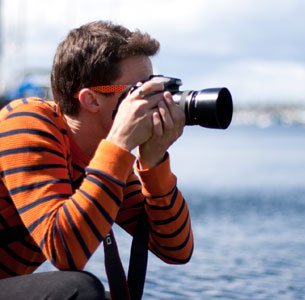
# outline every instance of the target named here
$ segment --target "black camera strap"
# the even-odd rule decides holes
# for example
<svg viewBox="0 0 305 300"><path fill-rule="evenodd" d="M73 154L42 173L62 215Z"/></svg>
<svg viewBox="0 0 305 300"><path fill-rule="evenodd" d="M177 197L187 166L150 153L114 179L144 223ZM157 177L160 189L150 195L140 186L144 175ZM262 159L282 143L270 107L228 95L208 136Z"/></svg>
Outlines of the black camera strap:
<svg viewBox="0 0 305 300"><path fill-rule="evenodd" d="M136 231L133 238L130 257L128 275L128 282L130 294L132 300L140 300L142 297L145 281L147 268L148 256L148 245L149 231L147 219L145 212L143 212L137 226Z"/></svg>
<svg viewBox="0 0 305 300"><path fill-rule="evenodd" d="M118 250L112 229L105 239L103 243L105 255L105 266L108 279L111 297L112 300L130 299L134 300L138 300L142 299L142 296L145 282L148 257L148 226L146 214L143 212L139 221L135 232L133 238L131 249L128 273L128 281L126 280L126 276L120 259Z"/></svg>
<svg viewBox="0 0 305 300"><path fill-rule="evenodd" d="M125 273L120 259L117 245L114 236L112 229L105 238L103 242L105 257L104 255L106 274L107 274L110 291L111 297L112 300L118 300L123 299L130 300L130 295Z"/></svg>

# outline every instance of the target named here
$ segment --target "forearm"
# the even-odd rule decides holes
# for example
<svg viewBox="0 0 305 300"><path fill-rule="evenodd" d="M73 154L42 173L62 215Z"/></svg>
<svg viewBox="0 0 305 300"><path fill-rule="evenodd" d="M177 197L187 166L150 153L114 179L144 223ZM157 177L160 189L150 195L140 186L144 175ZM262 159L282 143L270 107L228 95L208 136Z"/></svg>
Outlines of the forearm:
<svg viewBox="0 0 305 300"><path fill-rule="evenodd" d="M166 160L156 167L152 169L144 171L139 170L143 186L143 193L146 197L146 203L145 207L151 229L150 234L149 246L151 250L163 260L169 263L185 263L190 259L193 248L193 237L189 212L187 204L176 185L176 176L170 171L169 160L167 156Z"/></svg>
<svg viewBox="0 0 305 300"><path fill-rule="evenodd" d="M109 232L117 216L123 197L123 190L125 186L127 177L133 164L133 157L110 143L103 141L97 150L96 154L86 169L86 175L81 185L70 198L63 202L62 206L58 210L50 224L52 224L52 228L48 228L48 234L53 236L47 240L45 247L51 257L53 249L62 249L58 253L63 253L62 257L63 261L56 264L59 265L68 266L69 269L74 268L66 257L70 256L77 268L82 268L103 239ZM58 228L57 232L54 236L53 228ZM58 245L51 244L57 242Z"/></svg>

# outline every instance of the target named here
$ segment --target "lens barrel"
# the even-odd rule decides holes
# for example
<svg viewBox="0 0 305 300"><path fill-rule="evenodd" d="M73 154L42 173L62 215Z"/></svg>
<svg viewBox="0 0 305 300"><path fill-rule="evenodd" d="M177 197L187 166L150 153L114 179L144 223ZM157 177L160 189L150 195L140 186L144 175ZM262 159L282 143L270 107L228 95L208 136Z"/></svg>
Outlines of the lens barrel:
<svg viewBox="0 0 305 300"><path fill-rule="evenodd" d="M210 88L197 91L189 90L191 91L178 91L172 92L173 98L176 104L180 105L185 112L186 120L186 125L199 125L203 127L209 128L220 129L226 129L230 124L232 119L233 111L233 103L231 94L227 88Z"/></svg>

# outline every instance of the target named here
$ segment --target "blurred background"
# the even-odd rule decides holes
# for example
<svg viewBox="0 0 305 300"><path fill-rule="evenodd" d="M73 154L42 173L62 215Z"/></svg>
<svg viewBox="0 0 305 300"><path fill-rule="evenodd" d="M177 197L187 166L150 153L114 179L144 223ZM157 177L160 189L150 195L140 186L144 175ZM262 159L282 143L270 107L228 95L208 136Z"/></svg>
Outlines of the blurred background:
<svg viewBox="0 0 305 300"><path fill-rule="evenodd" d="M50 90L49 74L57 44L64 38L69 30L90 21L102 19L122 24L133 30L137 28L150 34L161 42L161 52L153 59L155 73L181 78L183 82L182 90L225 86L231 91L234 103L234 112L232 124L227 130L212 130L197 126L185 128L184 135L170 150L172 168L178 178L178 184L188 201L192 216L196 244L191 262L184 266L168 266L150 256L144 299L305 299L305 66L305 2L301 0L188 0L147 1L99 0L54 0L47 2L35 0L0 0L0 91L1 105L14 98L27 96L52 97ZM98 249L86 268L96 274L107 285L103 269L103 250ZM130 239L124 232L116 228L123 261L127 270ZM46 262L38 271L53 268Z"/></svg>

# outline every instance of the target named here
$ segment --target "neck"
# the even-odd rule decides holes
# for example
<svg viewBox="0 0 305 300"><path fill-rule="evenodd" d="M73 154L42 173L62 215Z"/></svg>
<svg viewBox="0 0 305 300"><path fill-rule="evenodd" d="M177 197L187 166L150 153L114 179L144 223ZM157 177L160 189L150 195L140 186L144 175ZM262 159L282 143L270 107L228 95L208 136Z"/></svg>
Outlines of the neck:
<svg viewBox="0 0 305 300"><path fill-rule="evenodd" d="M93 120L88 117L82 114L77 115L79 116L73 117L65 115L68 125L71 130L73 138L76 143L83 152L91 158L94 154L98 146L100 141L104 137L102 137L100 132L98 132L96 124Z"/></svg>

